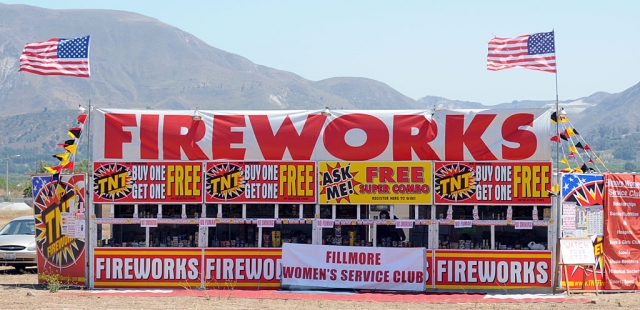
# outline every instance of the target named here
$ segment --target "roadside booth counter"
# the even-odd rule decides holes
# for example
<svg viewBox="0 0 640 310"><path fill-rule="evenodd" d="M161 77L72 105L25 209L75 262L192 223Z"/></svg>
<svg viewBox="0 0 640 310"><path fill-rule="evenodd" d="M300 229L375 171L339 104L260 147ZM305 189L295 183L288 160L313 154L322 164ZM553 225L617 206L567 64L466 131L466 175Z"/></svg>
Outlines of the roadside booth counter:
<svg viewBox="0 0 640 310"><path fill-rule="evenodd" d="M109 217L98 217L94 220L100 229L96 244L100 247L196 247L199 235L198 228L198 217L202 210L202 205L167 205L139 204L128 205L110 205ZM102 234L107 231L102 225L110 225L110 238L103 238Z"/></svg>
<svg viewBox="0 0 640 310"><path fill-rule="evenodd" d="M396 206L394 211L403 218L387 219L379 219L380 212L393 212L395 206L385 205L319 205L319 215L318 228L321 234L319 238L322 245L342 246L366 246L389 247L428 247L428 242L430 219L430 206L422 205ZM405 240L393 239L379 240L377 233L382 226L385 231L403 230Z"/></svg>
<svg viewBox="0 0 640 310"><path fill-rule="evenodd" d="M321 204L319 207L319 217L320 221L317 224L317 228L320 233L318 244L326 245L345 246L373 246L372 240L369 236L373 222L373 220L369 220L369 205L334 205Z"/></svg>
<svg viewBox="0 0 640 310"><path fill-rule="evenodd" d="M111 225L111 238L98 237L97 245L101 247L193 247L281 247L283 242L312 244L313 240L312 228L315 205L303 207L303 205L241 204L213 204L199 205L111 205L110 218L95 218L95 224L103 230L101 225ZM287 216L306 216L309 218L275 218L277 212Z"/></svg>
<svg viewBox="0 0 640 310"><path fill-rule="evenodd" d="M439 205L435 207L438 226L438 249L493 250L547 250L549 242L549 219L537 215L547 214L550 206L511 206L493 205L489 206L455 205Z"/></svg>

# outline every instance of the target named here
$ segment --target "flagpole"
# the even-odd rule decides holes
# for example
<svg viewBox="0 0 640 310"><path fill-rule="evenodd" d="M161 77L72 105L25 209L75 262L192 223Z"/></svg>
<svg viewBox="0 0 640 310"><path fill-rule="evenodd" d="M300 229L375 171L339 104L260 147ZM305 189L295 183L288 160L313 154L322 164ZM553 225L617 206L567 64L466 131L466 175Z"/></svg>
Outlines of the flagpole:
<svg viewBox="0 0 640 310"><path fill-rule="evenodd" d="M91 123L92 101L92 80L90 70L90 45L89 45L87 57L89 65L89 95L87 121L87 156L87 170L85 182L85 208L84 212L85 216L85 245L87 262L85 268L86 279L85 286L92 289L93 287L93 261L94 257L93 253L94 249L94 245L92 242L93 236L92 231L95 229L92 225L91 219L93 215L94 209L92 196L93 190L93 168L91 156Z"/></svg>
<svg viewBox="0 0 640 310"><path fill-rule="evenodd" d="M555 263L560 261L556 258L561 254L557 251L559 246L558 241L561 237L562 232L561 229L561 204L562 198L561 193L562 189L560 186L560 190L555 194L556 214L556 234L555 247L554 251L556 256ZM557 63L557 55L556 57L556 61L555 68L556 66L555 79L556 100L555 104L556 126L556 136L559 136L559 123L561 122L559 110L559 105ZM556 155L555 164L556 168L555 175L556 176L554 184L560 184L559 153L560 143L556 143ZM554 279L554 288L558 286L559 283L561 288L562 287L561 283L558 279ZM552 30L554 41L554 53L556 54L555 36L555 32L556 31ZM559 274L555 272L558 267L557 265L553 268L556 268L553 274Z"/></svg>

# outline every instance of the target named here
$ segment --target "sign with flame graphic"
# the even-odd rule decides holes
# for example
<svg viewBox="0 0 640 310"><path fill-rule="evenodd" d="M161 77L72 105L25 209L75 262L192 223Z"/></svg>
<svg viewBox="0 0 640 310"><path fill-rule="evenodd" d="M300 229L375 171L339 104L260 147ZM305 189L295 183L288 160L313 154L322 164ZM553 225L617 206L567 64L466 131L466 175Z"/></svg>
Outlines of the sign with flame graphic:
<svg viewBox="0 0 640 310"><path fill-rule="evenodd" d="M314 162L292 162L283 161L274 162L263 161L259 162L206 162L205 182L206 186L205 202L210 203L232 202L237 203L316 203L316 170Z"/></svg>
<svg viewBox="0 0 640 310"><path fill-rule="evenodd" d="M122 162L114 163L98 162L94 163L93 197L95 203L161 203L165 202L194 203L199 203L203 202L202 193L202 162L181 162Z"/></svg>
<svg viewBox="0 0 640 310"><path fill-rule="evenodd" d="M85 204L85 175L61 175L56 179L52 176L35 176L31 179L34 196L34 210L36 229L36 242L37 246L39 283L45 283L54 278L61 283L76 285L84 285L86 278L85 260L86 256L85 237L75 238L84 234Z"/></svg>
<svg viewBox="0 0 640 310"><path fill-rule="evenodd" d="M551 188L551 162L436 162L434 175L435 199L435 204L461 204L476 205L480 204L521 205L551 205L551 196L549 192Z"/></svg>

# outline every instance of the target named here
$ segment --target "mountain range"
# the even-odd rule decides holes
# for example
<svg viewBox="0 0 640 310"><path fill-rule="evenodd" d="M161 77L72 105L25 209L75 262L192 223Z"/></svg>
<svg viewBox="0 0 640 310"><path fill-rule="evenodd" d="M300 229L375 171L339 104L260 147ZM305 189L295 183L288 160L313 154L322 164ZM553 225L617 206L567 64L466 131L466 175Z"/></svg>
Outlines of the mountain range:
<svg viewBox="0 0 640 310"><path fill-rule="evenodd" d="M489 107L480 103L451 100L442 97L428 96L415 100L378 81L365 78L337 77L313 82L293 73L256 64L245 58L213 47L187 32L140 14L110 10L53 10L30 6L0 4L0 131L0 158L18 154L22 156L11 160L12 171L34 171L36 161L45 160L53 165L58 162L50 157L61 149L55 145L67 139L67 129L75 125L77 107L90 105L105 108L170 109L245 110L284 109L320 109L326 107L341 109L421 109L442 108L482 109ZM614 94L600 92L584 97L558 103L568 112L571 123L601 156L616 165L626 164L631 169L636 161L635 141L640 140L640 125L636 125L640 103L640 83L620 93ZM47 76L18 72L20 55L25 43L42 41L62 35L69 38L91 35L91 78ZM555 101L534 101L522 100L490 106L496 108L555 107ZM78 159L87 153L79 146Z"/></svg>

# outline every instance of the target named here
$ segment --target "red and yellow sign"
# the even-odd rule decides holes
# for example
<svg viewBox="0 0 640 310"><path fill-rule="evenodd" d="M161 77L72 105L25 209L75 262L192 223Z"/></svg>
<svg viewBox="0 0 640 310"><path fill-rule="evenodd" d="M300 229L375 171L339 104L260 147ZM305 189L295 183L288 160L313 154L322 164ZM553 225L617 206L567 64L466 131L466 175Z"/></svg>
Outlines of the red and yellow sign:
<svg viewBox="0 0 640 310"><path fill-rule="evenodd" d="M428 204L432 203L431 162L320 162L319 167L319 174L320 192L319 199L321 204Z"/></svg>
<svg viewBox="0 0 640 310"><path fill-rule="evenodd" d="M468 204L472 205L483 204L526 205L551 205L552 201L549 191L551 190L551 162L436 162L434 175L435 197L435 204Z"/></svg>
<svg viewBox="0 0 640 310"><path fill-rule="evenodd" d="M190 249L174 248L147 248L143 250L134 248L95 248L94 253L94 287L99 288L144 288L151 287L174 288L213 288L228 289L233 288L276 289L280 288L281 272L279 268L282 255L281 249L259 249L255 248L241 249L208 249L194 248Z"/></svg>
<svg viewBox="0 0 640 310"><path fill-rule="evenodd" d="M435 250L434 280L436 289L515 289L551 287L552 263L551 265L552 252L548 251L483 251L461 250Z"/></svg>
<svg viewBox="0 0 640 310"><path fill-rule="evenodd" d="M35 176L31 179L34 190L34 205L38 268L39 283L45 283L54 278L62 284L84 285L86 280L85 264L86 254L85 230L84 226L85 204L85 175L61 175L58 180L53 180L53 176Z"/></svg>
<svg viewBox="0 0 640 310"><path fill-rule="evenodd" d="M160 248L147 248L143 250L134 248L94 248L94 288L129 288L133 287L146 288L151 287L196 288L201 287L202 249L196 248L192 249Z"/></svg>
<svg viewBox="0 0 640 310"><path fill-rule="evenodd" d="M95 203L161 203L165 202L198 203L203 202L202 162L121 162L115 163L95 162L94 167L94 175L93 190Z"/></svg>
<svg viewBox="0 0 640 310"><path fill-rule="evenodd" d="M204 262L205 288L229 289L231 287L259 289L279 289L281 276L280 263L282 256L282 249L255 248L253 249L204 249L205 264Z"/></svg>
<svg viewBox="0 0 640 310"><path fill-rule="evenodd" d="M210 203L232 202L237 203L316 203L316 170L314 162L207 162L205 177L206 187L205 202Z"/></svg>

